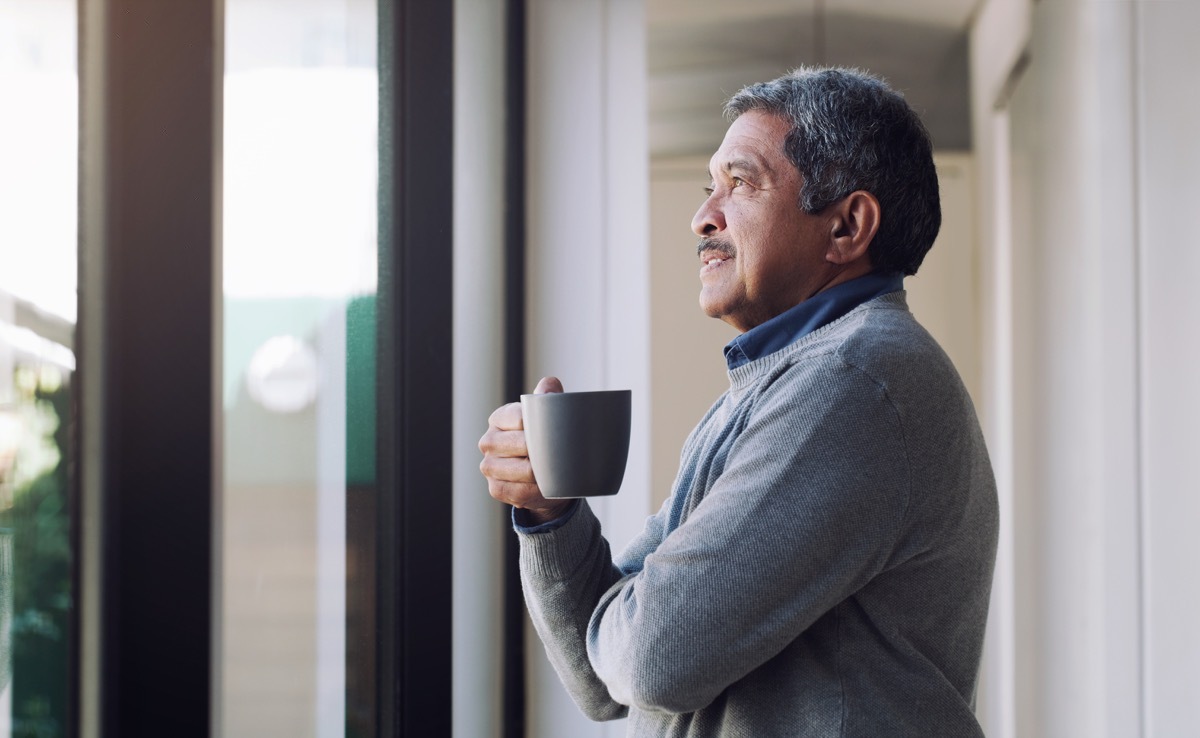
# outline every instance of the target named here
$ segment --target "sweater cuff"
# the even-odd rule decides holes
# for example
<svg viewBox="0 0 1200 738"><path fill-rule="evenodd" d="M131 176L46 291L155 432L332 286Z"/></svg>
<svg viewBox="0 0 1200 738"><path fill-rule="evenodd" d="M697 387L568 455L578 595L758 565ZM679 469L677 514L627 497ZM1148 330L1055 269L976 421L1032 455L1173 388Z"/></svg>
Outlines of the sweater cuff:
<svg viewBox="0 0 1200 738"><path fill-rule="evenodd" d="M568 522L579 506L579 500L575 499L563 514L556 518L543 523L530 525L527 512L523 509L514 507L512 511L512 520L514 529L519 533L532 534L546 533L555 530Z"/></svg>
<svg viewBox="0 0 1200 738"><path fill-rule="evenodd" d="M520 562L522 570L534 578L553 581L561 581L571 577L600 541L600 524L588 505L581 499L561 525L549 531L540 533L527 533L517 528L520 544Z"/></svg>

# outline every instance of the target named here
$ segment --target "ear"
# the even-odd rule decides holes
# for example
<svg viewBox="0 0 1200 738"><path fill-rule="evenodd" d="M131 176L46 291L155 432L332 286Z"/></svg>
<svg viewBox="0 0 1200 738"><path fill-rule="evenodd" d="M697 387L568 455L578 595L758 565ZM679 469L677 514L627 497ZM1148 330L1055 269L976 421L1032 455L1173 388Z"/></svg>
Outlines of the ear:
<svg viewBox="0 0 1200 738"><path fill-rule="evenodd" d="M881 213L881 207L876 197L867 191L859 190L830 205L829 211L831 234L826 255L827 262L845 266L853 264L861 260L869 265L868 248L879 228Z"/></svg>

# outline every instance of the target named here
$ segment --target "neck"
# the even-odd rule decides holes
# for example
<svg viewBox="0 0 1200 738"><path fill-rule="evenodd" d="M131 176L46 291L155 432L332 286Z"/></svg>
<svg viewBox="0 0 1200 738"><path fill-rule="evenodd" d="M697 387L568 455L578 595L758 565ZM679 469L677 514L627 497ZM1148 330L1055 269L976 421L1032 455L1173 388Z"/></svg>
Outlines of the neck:
<svg viewBox="0 0 1200 738"><path fill-rule="evenodd" d="M842 265L834 265L826 280L807 296L806 299L838 285L863 276L870 273L872 269L869 262L864 258Z"/></svg>

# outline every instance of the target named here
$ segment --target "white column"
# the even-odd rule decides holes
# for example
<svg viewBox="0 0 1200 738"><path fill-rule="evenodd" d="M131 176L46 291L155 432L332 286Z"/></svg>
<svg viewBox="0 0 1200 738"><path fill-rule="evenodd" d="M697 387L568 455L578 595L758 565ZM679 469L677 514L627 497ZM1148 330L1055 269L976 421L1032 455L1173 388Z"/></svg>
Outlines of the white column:
<svg viewBox="0 0 1200 738"><path fill-rule="evenodd" d="M992 0L981 5L970 32L971 98L977 184L978 211L976 219L980 291L981 389L977 403L997 481L1001 524L978 699L978 710L985 732L994 738L1013 738L1016 733L1016 639L1015 552L1013 526L1015 475L1014 392L1013 273L1009 196L1008 117L1002 110L1011 81L1016 80L1029 35L1029 3Z"/></svg>
<svg viewBox="0 0 1200 738"><path fill-rule="evenodd" d="M347 482L346 449L346 365L347 357L345 304L338 304L329 308L319 329L317 350L319 366L319 387L316 406L316 588L316 679L315 730L316 738L337 738L345 734L346 702L346 487Z"/></svg>
<svg viewBox="0 0 1200 738"><path fill-rule="evenodd" d="M1195 734L1195 708L1200 701L1200 634L1195 627L1200 606L1200 534L1200 486L1195 467L1200 448L1200 392L1196 369L1200 362L1200 307L1195 296L1200 260L1195 223L1200 187L1196 172L1200 171L1200 99L1193 93L1200 61L1194 30L1200 26L1200 4L1193 2L1139 2L1135 4L1138 59L1136 78L1140 93L1138 102L1139 206L1140 376L1144 557L1145 737Z"/></svg>
<svg viewBox="0 0 1200 738"><path fill-rule="evenodd" d="M642 0L531 0L529 7L528 148L528 386L544 375L559 375L568 391L631 388L634 396L632 442L624 484L619 496L593 504L612 546L618 551L642 526L649 511L649 328L648 173L644 9ZM589 724L569 700L552 671L535 636L530 631L529 734L536 736L623 736L623 724Z"/></svg>
<svg viewBox="0 0 1200 738"><path fill-rule="evenodd" d="M1144 645L1145 544L1142 521L1147 469L1159 468L1147 457L1145 393L1145 273L1139 285L1144 247L1137 225L1149 217L1170 220L1169 209L1154 217L1139 211L1138 100L1134 3L1036 3L1026 27L1028 43L1005 55L994 36L1014 33L1006 15L1012 4L992 0L977 17L972 31L976 145L981 167L981 217L986 254L985 413L1002 495L1002 540L989 637L986 699L999 699L999 713L987 704L985 730L1002 736L1143 736ZM1024 75L987 73L988 67L1028 59ZM1162 138L1174 156L1186 138Z"/></svg>
<svg viewBox="0 0 1200 738"><path fill-rule="evenodd" d="M453 483L453 589L452 658L453 730L455 738L499 738L503 727L501 674L502 670L503 535L514 535L504 521L505 510L488 495L486 482L479 472L480 457L477 444L491 412L503 402L504 275L505 37L504 3L491 0L455 0L454 154Z"/></svg>

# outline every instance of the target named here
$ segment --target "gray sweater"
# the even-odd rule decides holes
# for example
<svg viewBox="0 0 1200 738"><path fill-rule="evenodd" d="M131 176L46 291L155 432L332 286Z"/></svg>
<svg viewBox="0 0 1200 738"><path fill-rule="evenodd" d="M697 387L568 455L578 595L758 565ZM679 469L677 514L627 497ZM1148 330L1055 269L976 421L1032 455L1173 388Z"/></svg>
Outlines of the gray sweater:
<svg viewBox="0 0 1200 738"><path fill-rule="evenodd" d="M972 711L997 540L997 502L990 464L972 404L948 358L908 311L902 291L876 298L781 350L731 371L730 388L705 415L684 446L672 495L635 540L615 560L586 502L563 526L548 532L521 535L521 569L528 608L553 665L585 714L598 721L628 715L633 736L982 736Z"/></svg>

